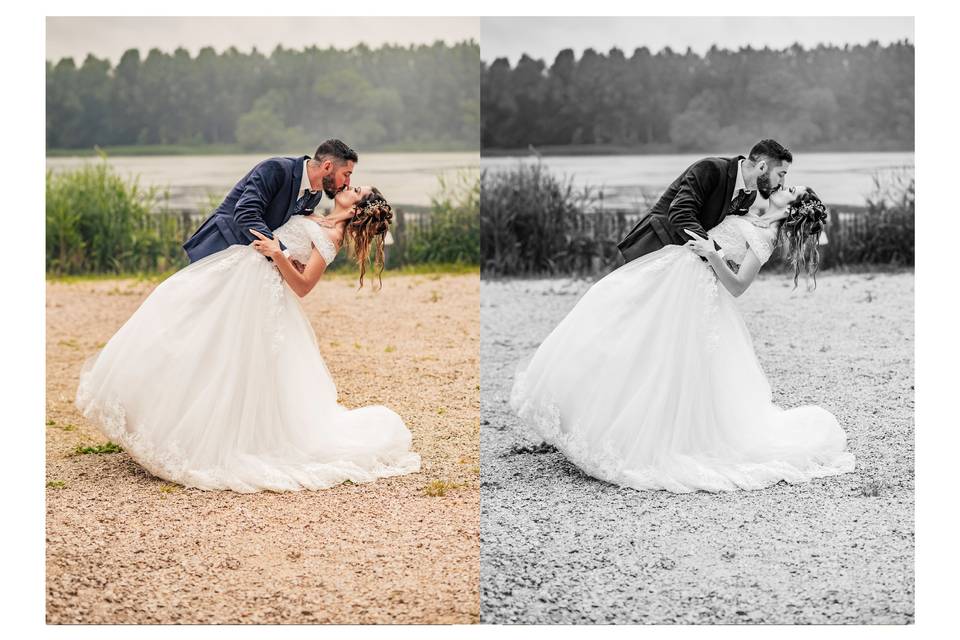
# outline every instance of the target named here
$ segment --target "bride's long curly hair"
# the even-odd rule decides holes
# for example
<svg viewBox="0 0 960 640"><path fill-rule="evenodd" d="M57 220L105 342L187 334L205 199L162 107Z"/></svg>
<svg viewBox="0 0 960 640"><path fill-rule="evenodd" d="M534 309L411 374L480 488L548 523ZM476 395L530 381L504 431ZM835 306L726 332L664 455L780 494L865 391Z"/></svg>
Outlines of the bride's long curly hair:
<svg viewBox="0 0 960 640"><path fill-rule="evenodd" d="M378 289L382 287L382 273L384 266L384 247L385 237L393 217L392 208L378 188L372 188L371 193L365 196L355 205L357 213L347 222L346 231L352 240L356 259L360 272L360 287L362 287L367 267L371 259L371 249L374 266L377 270L378 282Z"/></svg>
<svg viewBox="0 0 960 640"><path fill-rule="evenodd" d="M794 283L796 289L800 272L804 271L807 278L813 277L814 289L816 288L816 274L820 265L819 238L827 223L828 209L813 189L807 187L787 208L787 215L780 223L777 235L777 245L786 242L787 259L794 269Z"/></svg>

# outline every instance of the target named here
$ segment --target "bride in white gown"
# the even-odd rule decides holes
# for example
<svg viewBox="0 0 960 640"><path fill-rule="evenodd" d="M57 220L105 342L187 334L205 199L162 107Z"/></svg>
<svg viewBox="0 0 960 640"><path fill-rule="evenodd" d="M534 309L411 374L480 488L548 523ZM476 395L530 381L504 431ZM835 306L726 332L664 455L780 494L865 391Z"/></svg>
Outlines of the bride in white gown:
<svg viewBox="0 0 960 640"><path fill-rule="evenodd" d="M316 337L297 296L305 296L334 259L346 234L353 240L361 270L360 285L371 248L376 243L377 263L382 268L382 241L393 213L379 191L367 187L344 190L334 199L334 210L326 220L297 214L274 232L296 260L305 265L300 279L290 275L286 284L276 264L263 257L279 250L279 244L262 236L251 245L234 245L195 262L163 281L101 350L83 365L75 402L85 415L153 475L190 487L239 491L323 489L348 480L358 483L419 471L421 458L411 450L411 434L397 414L382 405L349 410L337 404L337 390L318 348Z"/></svg>
<svg viewBox="0 0 960 640"><path fill-rule="evenodd" d="M802 267L815 275L818 259L816 240L826 219L826 210L812 189L797 187L772 194L765 215L728 216L709 232L710 241L698 238L683 245L670 245L628 263L594 284L526 362L520 364L511 395L511 407L536 433L589 475L625 487L678 492L759 489L782 480L793 483L854 470L854 456L846 450L846 435L832 414L816 405L783 410L773 404L770 386L757 360L749 332L733 299L747 288L780 240L789 239L796 280ZM734 273L714 251L713 238L725 250L725 258L740 265Z"/></svg>

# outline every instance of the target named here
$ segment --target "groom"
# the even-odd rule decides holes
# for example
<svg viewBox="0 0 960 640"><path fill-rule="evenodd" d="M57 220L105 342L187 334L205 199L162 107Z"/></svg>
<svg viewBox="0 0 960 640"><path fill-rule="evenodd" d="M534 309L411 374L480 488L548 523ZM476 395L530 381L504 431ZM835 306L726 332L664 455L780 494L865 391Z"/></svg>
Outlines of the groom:
<svg viewBox="0 0 960 640"><path fill-rule="evenodd" d="M747 157L739 156L731 158L710 157L699 160L685 170L666 190L648 214L637 223L617 246L627 262L657 250L669 244L683 245L690 239L685 228L707 239L707 230L717 225L728 215L741 215L747 213L759 193L765 200L780 187L793 159L791 152L773 139L764 139L755 144Z"/></svg>
<svg viewBox="0 0 960 640"><path fill-rule="evenodd" d="M292 215L310 215L324 194L330 199L343 189L349 187L351 174L358 159L357 153L339 139L330 139L319 145L313 157L273 157L259 163L235 185L215 211L183 245L190 261L194 262L235 244L249 244L255 239L249 229L254 229L273 239L272 231L287 222ZM281 241L280 245L286 254L286 248Z"/></svg>

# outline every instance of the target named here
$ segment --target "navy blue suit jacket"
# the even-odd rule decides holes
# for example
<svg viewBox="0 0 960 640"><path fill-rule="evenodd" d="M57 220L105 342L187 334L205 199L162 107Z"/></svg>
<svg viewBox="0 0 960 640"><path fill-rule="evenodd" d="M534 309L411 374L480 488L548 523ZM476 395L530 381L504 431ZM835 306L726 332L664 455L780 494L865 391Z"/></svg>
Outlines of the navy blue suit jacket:
<svg viewBox="0 0 960 640"><path fill-rule="evenodd" d="M287 222L295 212L305 162L310 156L295 157L273 157L259 163L236 184L214 212L183 245L190 261L194 262L235 244L249 244L256 238L248 230L255 229L267 237L273 238L272 231Z"/></svg>
<svg viewBox="0 0 960 640"><path fill-rule="evenodd" d="M627 262L657 250L669 244L681 245L691 239L683 230L688 229L704 238L708 238L706 230L715 227L726 217L736 183L739 162L743 156L728 158L712 157L699 160L689 167L670 185L647 215L639 220L626 236L618 244L618 248ZM736 213L743 214L747 212L747 206Z"/></svg>

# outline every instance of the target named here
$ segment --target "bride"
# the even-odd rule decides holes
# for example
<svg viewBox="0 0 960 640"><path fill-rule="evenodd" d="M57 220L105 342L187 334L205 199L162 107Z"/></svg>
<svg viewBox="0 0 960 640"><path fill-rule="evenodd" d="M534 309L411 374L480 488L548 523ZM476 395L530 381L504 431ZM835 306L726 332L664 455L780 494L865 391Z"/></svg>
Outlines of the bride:
<svg viewBox="0 0 960 640"><path fill-rule="evenodd" d="M826 209L811 188L795 187L772 194L765 215L728 216L709 232L710 241L695 235L686 245L670 245L629 262L594 284L528 360L519 366L511 395L511 407L536 433L589 475L625 487L678 492L759 489L783 480L794 483L854 470L854 456L845 450L847 437L833 415L816 405L783 410L772 403L770 386L754 353L751 337L733 299L749 287L778 242L789 241L795 285L801 269L815 276L819 258L816 243L826 219ZM715 239L739 269L734 272L713 248Z"/></svg>
<svg viewBox="0 0 960 640"><path fill-rule="evenodd" d="M373 245L376 265L383 271L383 239L393 215L390 206L376 188L357 187L337 193L332 213L326 218L296 215L274 232L303 266L302 274L281 252L278 241L261 235L251 245L234 245L190 264L161 283L99 353L84 362L75 402L109 439L120 444L135 460L154 475L189 487L254 492L328 488L348 480L357 483L419 471L421 458L411 450L411 434L397 414L382 405L349 410L337 404L337 390L318 348L316 337L299 301L314 287L348 235L354 245L361 286Z"/></svg>

